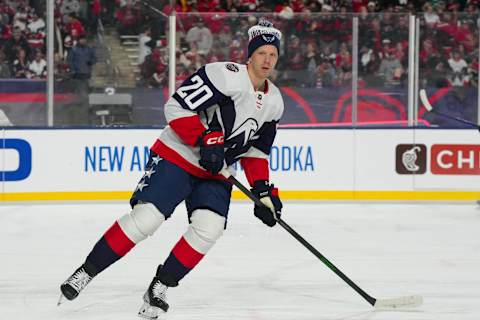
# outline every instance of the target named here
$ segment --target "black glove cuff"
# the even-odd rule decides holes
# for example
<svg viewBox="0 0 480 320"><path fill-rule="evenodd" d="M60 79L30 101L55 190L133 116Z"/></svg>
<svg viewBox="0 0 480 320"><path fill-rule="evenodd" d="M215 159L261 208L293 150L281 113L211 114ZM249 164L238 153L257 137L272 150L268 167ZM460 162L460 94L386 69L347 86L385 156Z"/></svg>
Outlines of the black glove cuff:
<svg viewBox="0 0 480 320"><path fill-rule="evenodd" d="M260 198L264 197L269 195L271 190L272 186L270 185L268 180L255 180L253 184L253 189L252 187L251 191Z"/></svg>

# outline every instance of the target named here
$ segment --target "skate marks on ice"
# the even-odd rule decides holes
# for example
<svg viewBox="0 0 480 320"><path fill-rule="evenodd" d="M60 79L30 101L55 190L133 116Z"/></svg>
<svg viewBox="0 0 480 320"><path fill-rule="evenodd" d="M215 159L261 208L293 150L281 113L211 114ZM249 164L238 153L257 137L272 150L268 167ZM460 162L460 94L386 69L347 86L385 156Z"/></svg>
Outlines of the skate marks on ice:
<svg viewBox="0 0 480 320"><path fill-rule="evenodd" d="M420 293L425 299L425 304L416 310L376 311L281 228L268 229L254 218L251 204L233 203L227 230L208 255L180 286L169 291L170 311L158 319L179 320L238 320L449 320L454 319L479 320L480 309L477 305L480 298L480 239L476 235L480 226L480 216L477 208L469 205L305 204L285 204L284 219L366 291L376 298L386 298ZM76 300L56 307L60 284L82 261L99 236L120 216L128 210L128 204L66 204L62 205L0 205L0 243L0 319L31 320L71 319L75 320L136 319L142 296L156 268L186 228L186 219L182 206L155 234L104 273L95 278Z"/></svg>

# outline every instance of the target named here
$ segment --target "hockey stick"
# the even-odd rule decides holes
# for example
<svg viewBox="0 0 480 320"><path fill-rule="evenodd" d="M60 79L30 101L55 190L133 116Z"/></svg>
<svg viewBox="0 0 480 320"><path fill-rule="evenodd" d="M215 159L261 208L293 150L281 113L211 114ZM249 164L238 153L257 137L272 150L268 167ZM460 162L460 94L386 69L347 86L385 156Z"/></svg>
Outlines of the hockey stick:
<svg viewBox="0 0 480 320"><path fill-rule="evenodd" d="M419 92L420 99L424 106L427 111L431 112L444 117L469 125L476 128L480 131L480 126L477 124L467 120L449 115L438 111L434 109L430 102L429 102L427 94L425 89L421 89Z"/></svg>
<svg viewBox="0 0 480 320"><path fill-rule="evenodd" d="M331 262L308 242L283 220L280 217L276 222L280 225L297 240L320 260L331 270L336 274L358 293L368 302L377 309L387 310L408 307L415 307L420 305L424 302L422 296L416 295L407 296L388 299L376 299L368 294L350 279ZM243 193L254 202L257 206L266 206L256 196L234 177L225 169L220 172L224 177L238 188Z"/></svg>

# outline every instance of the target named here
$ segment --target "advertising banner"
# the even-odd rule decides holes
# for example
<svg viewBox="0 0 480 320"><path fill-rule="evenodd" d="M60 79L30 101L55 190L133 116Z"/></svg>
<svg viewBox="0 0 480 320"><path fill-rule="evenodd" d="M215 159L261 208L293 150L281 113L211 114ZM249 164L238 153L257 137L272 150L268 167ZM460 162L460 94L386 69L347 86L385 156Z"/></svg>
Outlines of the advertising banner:
<svg viewBox="0 0 480 320"><path fill-rule="evenodd" d="M478 132L471 130L347 129L284 129L279 132L270 156L271 181L280 188L283 198L297 200L472 200L480 199L480 140L477 144ZM0 144L0 200L5 201L77 200L127 200L142 177L150 148L160 133L159 129L52 129L48 130L2 130ZM237 177L243 184L248 185L241 168L236 164ZM234 191L234 198L244 198L238 191Z"/></svg>

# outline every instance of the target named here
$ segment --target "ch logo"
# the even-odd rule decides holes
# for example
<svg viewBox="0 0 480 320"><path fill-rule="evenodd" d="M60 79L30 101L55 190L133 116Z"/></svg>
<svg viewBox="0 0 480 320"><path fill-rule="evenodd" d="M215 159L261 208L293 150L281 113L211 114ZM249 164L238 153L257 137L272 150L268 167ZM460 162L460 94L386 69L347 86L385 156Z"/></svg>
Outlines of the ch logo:
<svg viewBox="0 0 480 320"><path fill-rule="evenodd" d="M0 153L7 152L7 150L14 150L18 155L18 165L15 170L0 171L0 181L18 181L26 179L30 175L32 167L32 150L30 144L26 140L20 139L0 139Z"/></svg>
<svg viewBox="0 0 480 320"><path fill-rule="evenodd" d="M401 144L396 146L396 169L397 173L402 174L422 174L426 172L427 157L426 153L426 146L422 144Z"/></svg>

